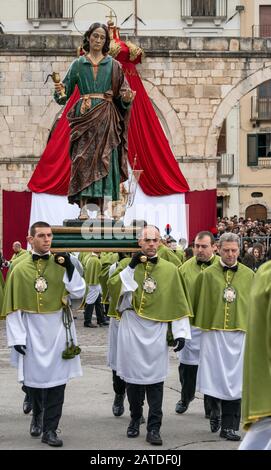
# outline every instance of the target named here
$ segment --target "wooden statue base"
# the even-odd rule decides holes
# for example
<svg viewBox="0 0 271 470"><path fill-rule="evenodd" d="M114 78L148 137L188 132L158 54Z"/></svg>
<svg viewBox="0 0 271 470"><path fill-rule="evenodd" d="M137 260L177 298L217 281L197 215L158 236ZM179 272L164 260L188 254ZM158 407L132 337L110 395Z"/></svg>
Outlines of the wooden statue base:
<svg viewBox="0 0 271 470"><path fill-rule="evenodd" d="M124 226L121 221L115 222L109 219L100 220L96 219L90 219L86 221L76 219L74 220L65 220L62 226L52 226L53 237L52 248L52 252L75 252L88 251L99 252L103 251L118 252L131 252L138 251L138 235L143 227Z"/></svg>

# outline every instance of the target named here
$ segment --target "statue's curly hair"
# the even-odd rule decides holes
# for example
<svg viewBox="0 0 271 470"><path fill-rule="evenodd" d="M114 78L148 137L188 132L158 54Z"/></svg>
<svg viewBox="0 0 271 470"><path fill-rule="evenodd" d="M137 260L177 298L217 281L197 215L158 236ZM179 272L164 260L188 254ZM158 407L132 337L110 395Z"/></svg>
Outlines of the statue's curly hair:
<svg viewBox="0 0 271 470"><path fill-rule="evenodd" d="M110 38L108 29L106 25L101 23L96 22L91 25L88 30L84 33L83 38L83 49L87 52L89 52L89 38L92 33L97 29L99 28L103 28L105 32L106 36L105 44L104 45L102 51L103 54L107 54L109 52L110 46Z"/></svg>

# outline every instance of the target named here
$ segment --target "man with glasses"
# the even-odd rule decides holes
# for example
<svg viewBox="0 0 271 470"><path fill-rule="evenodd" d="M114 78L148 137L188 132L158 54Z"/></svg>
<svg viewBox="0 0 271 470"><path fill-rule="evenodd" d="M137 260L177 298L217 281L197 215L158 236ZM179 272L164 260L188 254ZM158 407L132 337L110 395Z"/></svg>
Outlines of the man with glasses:
<svg viewBox="0 0 271 470"><path fill-rule="evenodd" d="M189 321L188 317L192 315L190 306L176 266L158 256L157 253L160 242L160 233L158 228L154 226L146 226L142 231L138 243L142 251L135 254L127 267L121 271L116 270L109 280L108 284L111 300L109 310L109 316L120 316L120 321L118 335L117 360L117 373L127 384L127 394L130 406L131 420L127 430L127 437L134 438L139 435L140 421L142 414L142 401L140 391L144 385L149 408L146 441L153 445L163 445L160 433L162 418L163 384L168 372L168 349L167 338L168 326L171 322L172 333L174 340L175 351L179 351L184 346L185 338L191 339Z"/></svg>

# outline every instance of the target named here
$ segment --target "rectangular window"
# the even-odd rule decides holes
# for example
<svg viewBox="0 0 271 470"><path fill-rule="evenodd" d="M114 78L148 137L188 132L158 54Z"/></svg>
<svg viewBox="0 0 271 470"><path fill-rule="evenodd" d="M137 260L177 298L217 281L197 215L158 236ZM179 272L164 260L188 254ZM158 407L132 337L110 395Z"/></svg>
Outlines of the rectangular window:
<svg viewBox="0 0 271 470"><path fill-rule="evenodd" d="M271 5L262 5L264 6L260 6L260 10L259 14L260 20L260 37L271 37Z"/></svg>
<svg viewBox="0 0 271 470"><path fill-rule="evenodd" d="M38 18L63 18L63 0L39 0L38 5Z"/></svg>
<svg viewBox="0 0 271 470"><path fill-rule="evenodd" d="M191 16L210 17L215 17L216 15L216 0L191 0Z"/></svg>
<svg viewBox="0 0 271 470"><path fill-rule="evenodd" d="M258 158L271 158L271 134L265 134L249 134L247 137L247 166L258 166Z"/></svg>

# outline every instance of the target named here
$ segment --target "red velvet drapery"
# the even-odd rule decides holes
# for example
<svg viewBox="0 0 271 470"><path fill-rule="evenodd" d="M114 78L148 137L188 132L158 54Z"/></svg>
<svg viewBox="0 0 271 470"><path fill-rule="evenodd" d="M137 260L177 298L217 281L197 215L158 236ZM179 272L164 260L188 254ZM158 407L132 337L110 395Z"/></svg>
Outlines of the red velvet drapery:
<svg viewBox="0 0 271 470"><path fill-rule="evenodd" d="M122 64L127 79L131 87L137 93L133 104L129 128L129 143L128 156L131 167L133 167L134 158L137 154L137 162L136 169L144 170L140 180L140 185L145 194L152 196L160 196L186 192L190 189L172 153L169 144L138 74L134 63L138 62L138 58L132 63L129 58L129 50L126 44L120 41L121 50L117 57ZM69 100L55 129L28 184L29 189L34 192L61 195L67 195L70 175L69 140L70 131L66 115L68 111L79 98L79 92L77 87Z"/></svg>
<svg viewBox="0 0 271 470"><path fill-rule="evenodd" d="M28 232L31 206L31 200L32 196L31 192L25 192L7 191L3 190L3 218L2 222L3 230L3 254L6 259L10 259L13 253L12 244L15 241L20 241L24 249L27 245L26 237Z"/></svg>
<svg viewBox="0 0 271 470"><path fill-rule="evenodd" d="M206 230L210 231L214 226L215 228L217 222L216 209L216 203L217 193L215 188L211 190L199 191L195 191L189 192L185 194L185 200L187 207L188 212L187 215L189 234L188 232L189 242L192 242L199 231Z"/></svg>

